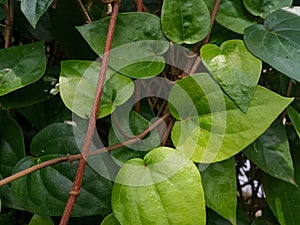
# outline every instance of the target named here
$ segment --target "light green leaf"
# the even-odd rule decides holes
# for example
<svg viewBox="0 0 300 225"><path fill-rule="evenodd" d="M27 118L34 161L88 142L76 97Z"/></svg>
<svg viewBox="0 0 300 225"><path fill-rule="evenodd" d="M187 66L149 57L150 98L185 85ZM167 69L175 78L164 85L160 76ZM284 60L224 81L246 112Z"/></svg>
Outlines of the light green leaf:
<svg viewBox="0 0 300 225"><path fill-rule="evenodd" d="M300 65L298 58L300 51L300 41L299 37L300 29L300 18L299 14L290 12L285 10L279 10L267 16L264 25L255 25L250 27L245 30L244 40L247 47L253 54L267 63L277 70L294 79L300 81L299 69Z"/></svg>
<svg viewBox="0 0 300 225"><path fill-rule="evenodd" d="M30 23L33 28L36 28L36 25L41 17L46 11L52 3L54 1L52 0L21 0L21 9L23 13L27 19Z"/></svg>
<svg viewBox="0 0 300 225"><path fill-rule="evenodd" d="M223 26L237 33L242 34L244 33L244 29L256 23L255 19L251 19L248 15L247 11L245 10L241 0L222 0L220 3L218 11L216 17L216 21Z"/></svg>
<svg viewBox="0 0 300 225"><path fill-rule="evenodd" d="M0 49L0 96L4 95L17 89L21 88L34 82L41 78L45 71L46 67L46 58L45 54L44 45L42 42L38 42L29 44L16 47L12 47L5 49Z"/></svg>
<svg viewBox="0 0 300 225"><path fill-rule="evenodd" d="M300 205L298 201L300 198L300 187L281 180L275 178L268 175L264 175L262 180L265 193L268 204L281 225L285 225L296 224L300 221L300 215L299 213L300 209ZM300 163L299 144L296 148L291 151L293 157L295 173L295 180L297 184L300 184Z"/></svg>
<svg viewBox="0 0 300 225"><path fill-rule="evenodd" d="M71 162L66 162L57 164L44 168L12 182L12 190L15 197L19 203L23 206L25 210L38 214L52 216L61 216L65 207L66 202L68 198L68 194L71 189L76 173L78 165L78 161ZM56 158L68 154L80 154L79 149L82 145L85 135L76 127L65 124L51 124L38 133L34 138L32 142L31 150L37 157L28 156L19 161L15 167L13 173L15 173L48 160ZM80 195L77 200L72 215L73 216L107 215L111 211L110 206L110 199L112 186L111 181L107 180L97 173L87 164L84 176ZM107 173L104 160L100 155L97 159L99 164L103 169L102 173Z"/></svg>
<svg viewBox="0 0 300 225"><path fill-rule="evenodd" d="M142 13L132 12L130 13L119 13L117 19L112 46L110 53L109 65L115 70L125 75L135 78L149 78L161 73L165 65L164 57L159 56L168 50L169 44L162 32L159 17L148 13ZM93 50L101 57L103 56L109 22L109 17L104 19L90 23L88 25L77 27L78 30L88 43Z"/></svg>
<svg viewBox="0 0 300 225"><path fill-rule="evenodd" d="M236 192L237 188L236 181L235 162L233 157L228 160L207 165L199 165L200 169L202 166L207 167L202 171L201 169L202 180L205 196L206 205L215 211L228 220L234 225L236 224L236 217L237 199Z"/></svg>
<svg viewBox="0 0 300 225"><path fill-rule="evenodd" d="M207 74L195 74L187 77L176 83L169 95L169 106L171 114L179 121L175 122L171 135L173 142L177 149L181 151L195 162L209 163L224 160L229 158L241 151L259 137L271 124L283 110L293 99L282 97L262 87L258 86L249 105L248 112L244 113L234 104L230 98L224 95L219 85Z"/></svg>
<svg viewBox="0 0 300 225"><path fill-rule="evenodd" d="M241 40L230 40L223 43L220 48L216 45L209 44L205 45L201 48L201 57L205 65L219 83L223 89L242 110L243 112L247 112L248 106L255 91L260 75L262 67L261 61L254 57L246 48Z"/></svg>
<svg viewBox="0 0 300 225"><path fill-rule="evenodd" d="M104 218L104 219L101 224L102 225L120 225L120 224L115 217L113 213L110 214Z"/></svg>
<svg viewBox="0 0 300 225"><path fill-rule="evenodd" d="M164 147L159 147L149 152L144 159L131 159L120 169L113 187L112 200L112 206L114 214L117 219L121 224L132 225L157 225L194 224L204 225L206 220L205 217L205 208L204 195L199 172L193 163L182 154L170 148Z"/></svg>
<svg viewBox="0 0 300 225"><path fill-rule="evenodd" d="M87 61L78 61L73 60L69 61L63 61L61 65L61 74L59 79L61 96L64 103L70 110L82 118L86 118L90 116L95 95L99 72L100 70L101 64L97 62ZM123 104L132 94L134 87L131 79L121 75L109 69L107 71L100 109L99 108L98 118L100 118L108 115L114 111L116 106Z"/></svg>
<svg viewBox="0 0 300 225"><path fill-rule="evenodd" d="M112 115L112 124L111 128L109 132L109 145L113 145L119 143L121 143L129 139L142 132L151 126L151 122L150 122L136 112L132 110L129 114L129 119L125 109L118 109L117 113ZM137 143L123 147L122 147L111 152L112 157L116 160L116 163L124 163L130 159L135 158L143 158L151 150L156 147L160 145L161 141L158 132L154 130L148 135L143 139Z"/></svg>
<svg viewBox="0 0 300 225"><path fill-rule="evenodd" d="M176 1L172 0L164 0L163 3L161 17L162 28L165 35L172 41L178 44L186 43L187 44L193 44L199 42L206 37L210 29L210 14L207 7L203 1L204 0L191 0L187 1L183 0Z"/></svg>
<svg viewBox="0 0 300 225"><path fill-rule="evenodd" d="M260 137L252 144L245 149L244 152L247 157L261 169L265 172L276 178L295 184L294 177L294 171L292 159L290 153L289 145L287 135L285 129L280 120L276 120L264 134Z"/></svg>
<svg viewBox="0 0 300 225"><path fill-rule="evenodd" d="M287 112L290 119L299 137L300 137L300 113L299 113L291 106L290 106L287 108Z"/></svg>
<svg viewBox="0 0 300 225"><path fill-rule="evenodd" d="M54 225L54 224L50 217L48 216L46 216L35 214L31 219L28 225Z"/></svg>
<svg viewBox="0 0 300 225"><path fill-rule="evenodd" d="M291 6L293 2L292 0L243 0L244 5L249 12L255 16L259 16L263 18L266 18L266 16L275 11L282 8L283 7Z"/></svg>

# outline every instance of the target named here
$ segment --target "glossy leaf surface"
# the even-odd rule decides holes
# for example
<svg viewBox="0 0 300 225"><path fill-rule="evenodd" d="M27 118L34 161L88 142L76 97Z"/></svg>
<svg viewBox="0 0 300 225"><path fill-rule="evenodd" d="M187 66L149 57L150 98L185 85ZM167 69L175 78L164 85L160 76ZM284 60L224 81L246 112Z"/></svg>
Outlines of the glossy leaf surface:
<svg viewBox="0 0 300 225"><path fill-rule="evenodd" d="M210 14L203 0L188 0L190 1L180 0L176 1L172 0L166 0L163 2L161 19L163 32L170 40L178 44L186 43L187 44L192 44L196 43L200 41L206 37L209 31L210 27Z"/></svg>
<svg viewBox="0 0 300 225"><path fill-rule="evenodd" d="M239 152L249 145L263 133L283 110L293 99L282 97L262 87L258 86L250 103L247 113L243 113L232 101L230 98L223 94L219 85L207 74L195 74L185 78L175 84L169 96L169 105L171 114L177 119L172 130L172 140L177 149L196 162L208 163L215 162L227 159Z"/></svg>
<svg viewBox="0 0 300 225"><path fill-rule="evenodd" d="M59 80L61 90L60 93L65 105L73 112L82 118L86 118L90 116L94 99L101 64L96 62L88 61L77 61L66 61L62 62L60 79ZM100 110L99 108L98 118L100 118L108 115L114 111L116 106L123 104L133 93L133 84L130 78L118 74L111 70L108 70L107 73L102 96Z"/></svg>
<svg viewBox="0 0 300 225"><path fill-rule="evenodd" d="M248 106L255 91L260 75L262 67L261 61L254 57L246 48L241 40L231 40L223 43L220 48L216 45L209 44L205 45L201 48L201 56L204 63L210 72L216 79L219 83L223 89L244 112L247 112Z"/></svg>
<svg viewBox="0 0 300 225"><path fill-rule="evenodd" d="M46 60L44 46L43 42L36 42L34 43L16 47L12 47L5 49L0 49L0 96L4 95L17 89L21 88L34 82L41 78L45 71L46 67Z"/></svg>
<svg viewBox="0 0 300 225"><path fill-rule="evenodd" d="M202 180L205 196L206 205L222 216L233 224L236 224L236 215L237 201L236 192L237 188L236 181L235 162L233 157L228 160L207 165L202 165L206 167L201 173Z"/></svg>
<svg viewBox="0 0 300 225"><path fill-rule="evenodd" d="M276 178L281 179L287 182L295 183L294 178L294 171L292 159L290 154L290 150L287 135L284 127L279 120L276 120L266 132L261 136L252 144L245 149L244 152L247 157L261 169L272 176Z"/></svg>
<svg viewBox="0 0 300 225"><path fill-rule="evenodd" d="M162 32L159 17L152 14L131 12L132 13L119 13L117 19L112 46L110 53L109 65L118 72L134 78L143 78L152 77L160 73L165 66L164 59L161 55L168 49L169 43L164 36ZM108 18L90 23L88 25L77 27L78 30L93 50L102 58L106 39L109 22L109 18ZM136 21L140 21L137 24Z"/></svg>
<svg viewBox="0 0 300 225"><path fill-rule="evenodd" d="M255 16L259 16L263 18L266 18L267 15L283 7L291 6L293 1L291 0L271 0L273 1L267 0L243 0L244 5L249 12Z"/></svg>
<svg viewBox="0 0 300 225"><path fill-rule="evenodd" d="M204 195L202 187L200 174L194 164L182 154L170 148L164 147L160 147L153 150L146 155L144 159L131 159L122 167L118 174L113 187L112 200L112 207L115 216L121 224L132 225L150 225L158 224L162 225L181 224L194 224L205 225L205 208Z"/></svg>
<svg viewBox="0 0 300 225"><path fill-rule="evenodd" d="M242 34L244 33L244 29L247 27L252 25L256 23L254 19L250 19L248 15L248 13L244 8L243 4L241 0L222 0L220 3L218 11L216 17L216 21L223 26L237 33Z"/></svg>
<svg viewBox="0 0 300 225"><path fill-rule="evenodd" d="M295 13L284 10L279 10L269 15L266 19L264 25L259 24L250 27L245 30L244 40L247 47L253 54L267 63L277 70L294 79L300 81L299 69L300 63L298 59L300 52L300 42L299 38L300 28L300 15L296 8L294 12Z"/></svg>

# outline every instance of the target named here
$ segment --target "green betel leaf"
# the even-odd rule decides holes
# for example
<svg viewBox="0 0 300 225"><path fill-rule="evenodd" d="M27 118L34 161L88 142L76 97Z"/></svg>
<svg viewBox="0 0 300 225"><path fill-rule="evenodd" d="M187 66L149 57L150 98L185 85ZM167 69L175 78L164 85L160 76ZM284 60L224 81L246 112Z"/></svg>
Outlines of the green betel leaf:
<svg viewBox="0 0 300 225"><path fill-rule="evenodd" d="M249 12L255 16L259 16L263 18L266 18L266 16L275 11L282 8L282 7L286 7L291 6L293 1L291 0L271 0L273 1L267 0L243 0L244 5Z"/></svg>
<svg viewBox="0 0 300 225"><path fill-rule="evenodd" d="M35 214L31 219L28 225L54 225L54 224L50 217L48 216L46 216Z"/></svg>
<svg viewBox="0 0 300 225"><path fill-rule="evenodd" d="M152 124L139 114L132 110L129 114L129 119L123 109L118 109L117 113L112 115L112 125L109 132L109 145L113 145L116 144L121 143L131 138L147 129ZM158 132L154 130L142 140L137 143L123 147L122 147L111 152L112 157L114 158L117 164L121 163L122 164L132 158L144 158L147 152L160 145L161 141Z"/></svg>
<svg viewBox="0 0 300 225"><path fill-rule="evenodd" d="M208 168L201 170L202 180L205 195L205 199L206 205L228 220L234 225L236 224L236 217L237 199L236 192L237 188L236 181L235 162L233 157L228 160L207 165L202 165Z"/></svg>
<svg viewBox="0 0 300 225"><path fill-rule="evenodd" d="M159 56L168 50L169 44L162 32L159 17L152 14L132 12L130 13L122 13L118 14L112 46L112 50L110 52L109 65L118 72L133 78L146 78L155 76L160 73L161 73L165 65L164 57ZM103 56L107 32L110 19L106 17L105 19L89 23L88 25L77 27L78 30L93 50L101 57Z"/></svg>
<svg viewBox="0 0 300 225"><path fill-rule="evenodd" d="M265 172L276 178L295 184L294 177L294 170L293 165L292 158L290 154L290 150L287 135L285 129L280 120L276 120L267 131L252 144L245 149L244 152L247 157L261 169Z"/></svg>
<svg viewBox="0 0 300 225"><path fill-rule="evenodd" d="M187 224L191 225L195 224L204 225L206 220L204 195L202 186L200 173L192 162L183 155L173 149L165 147L159 147L149 152L144 159L131 159L120 169L113 187L112 200L112 208L115 216L121 224L132 225L158 225Z"/></svg>
<svg viewBox="0 0 300 225"><path fill-rule="evenodd" d="M102 222L101 225L120 225L120 224L116 218L115 217L113 213L112 213L107 216L105 218Z"/></svg>
<svg viewBox="0 0 300 225"><path fill-rule="evenodd" d="M21 0L21 9L23 13L33 28L36 28L36 25L41 17L46 11L52 3L54 1L52 0Z"/></svg>
<svg viewBox="0 0 300 225"><path fill-rule="evenodd" d="M61 65L61 72L59 80L60 86L60 94L65 105L73 112L82 118L86 118L90 116L94 99L101 64L97 62L87 61L78 61L72 60L70 61L63 61ZM115 107L122 104L132 95L134 87L130 78L121 75L113 71L108 69L102 96L100 110L99 108L98 118L106 116L112 113L115 109Z"/></svg>
<svg viewBox="0 0 300 225"><path fill-rule="evenodd" d="M4 95L17 89L21 88L34 82L41 78L45 71L46 67L46 57L45 55L44 44L41 42L34 43L16 47L12 47L5 49L0 49L0 96Z"/></svg>
<svg viewBox="0 0 300 225"><path fill-rule="evenodd" d="M219 83L223 89L241 109L243 112L247 112L248 106L255 91L260 75L262 67L261 61L256 58L248 51L244 45L243 41L239 40L230 40L223 43L220 48L216 45L210 44L204 45L201 49L201 57L205 65Z"/></svg>
<svg viewBox="0 0 300 225"><path fill-rule="evenodd" d="M281 225L299 224L300 216L300 205L297 203L300 198L300 187L278 179L268 175L264 175L262 180L263 186L268 204ZM295 172L295 180L297 184L300 184L300 163L299 144L296 148L291 151L293 157Z"/></svg>
<svg viewBox="0 0 300 225"><path fill-rule="evenodd" d="M176 1L172 0L165 0L163 3L161 17L162 28L165 35L172 41L178 44L186 43L187 44L193 44L199 42L206 37L210 29L210 14L208 9L205 3L201 0L191 0L187 1L183 0Z"/></svg>
<svg viewBox="0 0 300 225"><path fill-rule="evenodd" d="M177 149L181 151L195 162L210 163L228 159L242 150L250 144L262 134L293 99L282 97L262 87L258 86L249 105L247 113L243 113L233 102L227 95L224 95L219 85L207 74L195 74L178 81L171 91L169 97L169 106L171 114L179 121L175 122L171 135L173 142Z"/></svg>
<svg viewBox="0 0 300 225"><path fill-rule="evenodd" d="M290 119L299 137L300 137L300 113L297 112L293 107L289 106L287 109L287 112Z"/></svg>
<svg viewBox="0 0 300 225"><path fill-rule="evenodd" d="M244 29L254 24L256 24L256 21L248 16L248 12L245 10L241 0L222 0L220 3L218 11L216 17L216 21L223 26L237 33L242 34L244 33Z"/></svg>
<svg viewBox="0 0 300 225"><path fill-rule="evenodd" d="M299 37L300 29L300 18L299 14L284 10L279 10L267 16L264 25L253 25L245 30L244 40L247 47L253 54L267 63L277 70L294 79L300 81L299 69L300 63L298 59L300 52L300 41Z"/></svg>
<svg viewBox="0 0 300 225"><path fill-rule="evenodd" d="M52 216L61 216L65 207L66 202L68 198L68 194L71 189L76 173L78 165L78 161L71 162L73 163L68 162L56 164L42 169L28 175L17 180L12 183L12 190L15 197L24 209L36 214ZM48 160L56 158L68 154L79 154L85 135L76 127L65 124L51 124L37 134L32 142L31 150L36 157L29 156L22 159L15 167L13 173L21 171L27 168ZM105 172L106 177L108 172L106 169L105 160L100 156L97 158L99 165L98 171L102 170L103 174L99 175L94 169L87 165L84 176L80 195L77 200L71 216L107 215L111 211L110 206L110 199L112 186L111 181L106 179L102 176Z"/></svg>
<svg viewBox="0 0 300 225"><path fill-rule="evenodd" d="M25 149L24 142L23 133L20 127L15 120L10 117L5 111L0 111L0 179L12 175L12 171L17 162L25 156ZM0 188L0 197L4 206L19 209L23 209L17 202L12 194L10 185L6 185Z"/></svg>

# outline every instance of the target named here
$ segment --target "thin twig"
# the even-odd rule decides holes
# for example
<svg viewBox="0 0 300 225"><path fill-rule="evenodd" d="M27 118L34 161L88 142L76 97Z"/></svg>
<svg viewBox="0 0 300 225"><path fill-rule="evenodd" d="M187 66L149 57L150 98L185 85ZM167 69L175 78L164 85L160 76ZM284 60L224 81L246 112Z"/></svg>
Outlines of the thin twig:
<svg viewBox="0 0 300 225"><path fill-rule="evenodd" d="M69 198L66 205L65 209L60 222L60 225L67 225L77 198L79 196L84 172L86 166L86 162L88 155L91 143L95 128L96 122L98 115L98 111L100 107L101 100L106 73L108 65L108 61L112 42L114 31L120 4L119 2L114 2L112 14L110 20L104 52L102 63L99 76L97 87L94 100L91 116L89 122L85 140L83 145L82 156L79 163L75 179L71 190L69 194Z"/></svg>
<svg viewBox="0 0 300 225"><path fill-rule="evenodd" d="M137 11L139 12L143 12L143 0L136 0L137 7Z"/></svg>
<svg viewBox="0 0 300 225"><path fill-rule="evenodd" d="M14 22L14 0L10 0L9 3L5 4L4 3L4 8L6 12L6 22L5 39L5 48L7 48L11 45L12 33L13 26Z"/></svg>
<svg viewBox="0 0 300 225"><path fill-rule="evenodd" d="M81 0L77 0L79 6L84 16L86 22L88 23L92 22L92 20L90 16L89 15L89 14L86 9Z"/></svg>

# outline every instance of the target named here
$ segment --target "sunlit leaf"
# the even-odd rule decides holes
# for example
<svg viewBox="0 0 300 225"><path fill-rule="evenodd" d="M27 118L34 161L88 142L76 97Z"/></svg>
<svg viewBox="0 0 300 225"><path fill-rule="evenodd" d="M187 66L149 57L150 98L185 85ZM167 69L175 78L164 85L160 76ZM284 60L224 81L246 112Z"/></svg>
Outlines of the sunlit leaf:
<svg viewBox="0 0 300 225"><path fill-rule="evenodd" d="M54 224L50 217L48 216L46 216L35 214L31 219L28 225L54 225Z"/></svg>
<svg viewBox="0 0 300 225"><path fill-rule="evenodd" d="M113 213L111 214L110 214L107 216L105 218L102 222L101 225L120 225L120 224L115 217Z"/></svg>

